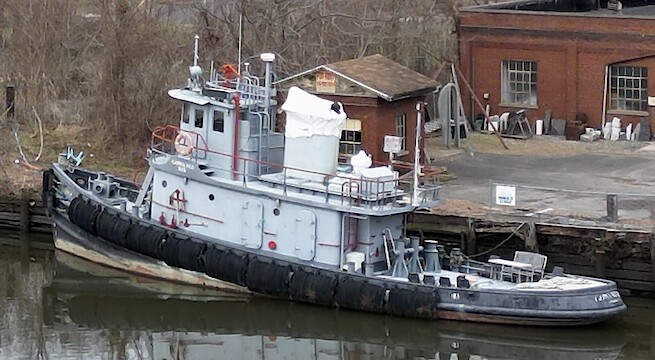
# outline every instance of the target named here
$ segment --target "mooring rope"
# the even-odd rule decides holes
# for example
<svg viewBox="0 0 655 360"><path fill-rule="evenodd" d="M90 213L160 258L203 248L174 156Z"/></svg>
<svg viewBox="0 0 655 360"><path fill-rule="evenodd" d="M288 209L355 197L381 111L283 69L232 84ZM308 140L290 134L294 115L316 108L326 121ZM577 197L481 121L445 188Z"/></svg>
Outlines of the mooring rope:
<svg viewBox="0 0 655 360"><path fill-rule="evenodd" d="M515 235L519 236L520 235L516 232L519 231L525 224L526 226L527 222L523 222L523 223L514 229L513 229L511 234L509 236L493 247L487 250L480 252L480 253L468 256L464 255L464 257L468 259L477 257L488 254L489 253L496 250L506 243L507 242Z"/></svg>

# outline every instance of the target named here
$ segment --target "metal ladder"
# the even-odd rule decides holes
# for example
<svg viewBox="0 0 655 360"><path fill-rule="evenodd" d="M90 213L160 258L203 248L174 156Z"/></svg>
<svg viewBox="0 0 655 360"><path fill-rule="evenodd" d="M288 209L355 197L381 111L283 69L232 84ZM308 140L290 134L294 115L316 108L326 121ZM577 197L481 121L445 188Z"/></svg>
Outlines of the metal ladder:
<svg viewBox="0 0 655 360"><path fill-rule="evenodd" d="M258 152L258 174L264 174L270 171L271 168L269 158L269 152L270 146L269 142L270 126L271 122L269 113L261 105L257 105L255 110L248 112L258 117L259 121Z"/></svg>

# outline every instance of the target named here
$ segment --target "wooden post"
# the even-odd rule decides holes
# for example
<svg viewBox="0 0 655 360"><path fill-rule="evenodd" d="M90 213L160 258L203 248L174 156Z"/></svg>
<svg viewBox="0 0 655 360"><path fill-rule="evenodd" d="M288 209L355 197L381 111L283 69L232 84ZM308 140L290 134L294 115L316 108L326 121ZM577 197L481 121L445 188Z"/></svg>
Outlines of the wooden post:
<svg viewBox="0 0 655 360"><path fill-rule="evenodd" d="M653 290L655 293L655 237L652 233L650 236L650 247L651 263L653 275L654 284L653 286Z"/></svg>
<svg viewBox="0 0 655 360"><path fill-rule="evenodd" d="M29 197L29 193L26 189L22 189L20 197L20 229L21 233L28 233L30 230L30 223L29 204L30 200Z"/></svg>
<svg viewBox="0 0 655 360"><path fill-rule="evenodd" d="M618 219L618 195L616 194L607 194L606 198L607 208L607 218L609 222L616 222Z"/></svg>
<svg viewBox="0 0 655 360"><path fill-rule="evenodd" d="M606 268L606 257L605 246L606 238L596 238L595 241L596 241L595 260L595 276L601 278L605 278Z"/></svg>
<svg viewBox="0 0 655 360"><path fill-rule="evenodd" d="M26 274L29 270L29 264L30 240L29 236L30 224L30 214L29 210L30 204L29 193L26 189L22 189L20 197L20 235L21 241L20 246L21 270Z"/></svg>
<svg viewBox="0 0 655 360"><path fill-rule="evenodd" d="M467 238L466 249L467 255L470 255L477 254L477 241L475 231L475 224L473 219L469 218L468 221L468 228L466 238Z"/></svg>
<svg viewBox="0 0 655 360"><path fill-rule="evenodd" d="M486 119L493 129L495 134L501 143L505 150L509 150L507 146L500 135L499 129L496 128L491 122L487 113L486 112L485 108L475 94L472 88L463 75L459 69L459 67L455 66L455 70L462 80L462 81L466 86L468 90L473 98L475 102L480 108L484 114Z"/></svg>
<svg viewBox="0 0 655 360"><path fill-rule="evenodd" d="M12 85L7 85L6 88L6 116L8 119L14 117L15 109L14 105L15 103L15 87Z"/></svg>

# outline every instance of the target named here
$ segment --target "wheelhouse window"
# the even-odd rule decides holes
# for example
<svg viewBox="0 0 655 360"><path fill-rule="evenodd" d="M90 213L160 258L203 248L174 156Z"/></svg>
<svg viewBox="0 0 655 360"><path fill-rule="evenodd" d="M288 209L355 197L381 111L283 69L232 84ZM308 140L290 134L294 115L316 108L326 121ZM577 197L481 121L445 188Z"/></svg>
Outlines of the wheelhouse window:
<svg viewBox="0 0 655 360"><path fill-rule="evenodd" d="M609 110L628 111L647 111L648 102L647 81L648 76L646 67L623 66L611 66L609 83L610 87L609 106Z"/></svg>
<svg viewBox="0 0 655 360"><path fill-rule="evenodd" d="M195 127L200 128L204 127L203 126L203 122L204 110L202 109L196 109L195 112L195 118L194 123Z"/></svg>
<svg viewBox="0 0 655 360"><path fill-rule="evenodd" d="M182 122L188 124L190 121L190 107L188 103L184 103L182 107L182 112L181 114Z"/></svg>
<svg viewBox="0 0 655 360"><path fill-rule="evenodd" d="M537 106L537 63L533 61L503 60L501 64L501 102L506 105L523 106Z"/></svg>
<svg viewBox="0 0 655 360"><path fill-rule="evenodd" d="M406 114L400 114L395 116L395 122L396 136L401 138L402 139L401 144L401 151L406 151L406 145L407 127Z"/></svg>
<svg viewBox="0 0 655 360"><path fill-rule="evenodd" d="M345 154L352 155L357 154L361 149L361 145L362 141L361 136L361 121L354 119L347 119L341 134L340 144L340 148L339 150L341 154Z"/></svg>
<svg viewBox="0 0 655 360"><path fill-rule="evenodd" d="M213 130L217 132L224 132L224 121L225 113L221 110L214 110L213 113Z"/></svg>

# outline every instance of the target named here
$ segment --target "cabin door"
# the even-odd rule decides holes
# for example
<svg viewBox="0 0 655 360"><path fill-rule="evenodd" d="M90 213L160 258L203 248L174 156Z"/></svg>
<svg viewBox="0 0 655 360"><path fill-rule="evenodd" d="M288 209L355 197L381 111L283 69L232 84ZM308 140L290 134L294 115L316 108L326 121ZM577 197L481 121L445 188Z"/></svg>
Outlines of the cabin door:
<svg viewBox="0 0 655 360"><path fill-rule="evenodd" d="M296 234L295 238L296 244L295 249L295 253L298 258L302 260L312 260L315 255L316 233L316 217L313 212L306 210L300 210L296 219Z"/></svg>
<svg viewBox="0 0 655 360"><path fill-rule="evenodd" d="M242 208L243 223L242 230L242 237L241 239L244 245L249 248L256 249L261 248L263 240L263 206L261 202L257 200L250 200L245 202Z"/></svg>

